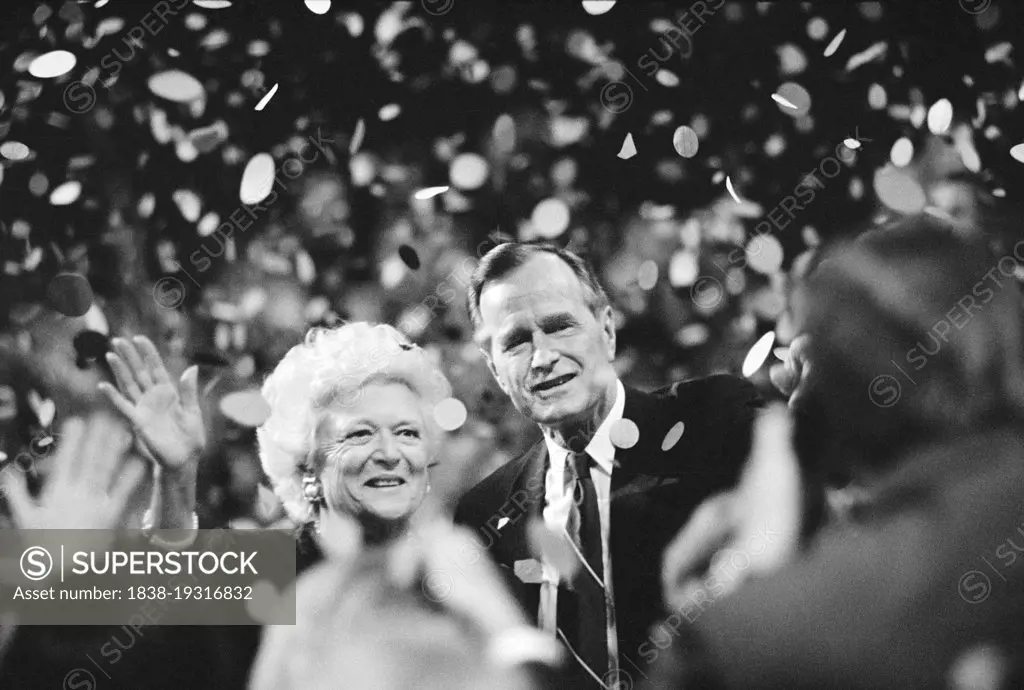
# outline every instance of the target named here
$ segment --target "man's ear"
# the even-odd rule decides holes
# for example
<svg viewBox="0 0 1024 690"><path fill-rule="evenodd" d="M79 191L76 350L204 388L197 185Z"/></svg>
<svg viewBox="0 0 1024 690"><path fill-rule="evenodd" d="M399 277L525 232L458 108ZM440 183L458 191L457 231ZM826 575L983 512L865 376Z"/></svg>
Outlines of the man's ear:
<svg viewBox="0 0 1024 690"><path fill-rule="evenodd" d="M480 351L489 371L503 392L508 396L509 393L505 385L499 376L489 351L482 347L479 347Z"/></svg>
<svg viewBox="0 0 1024 690"><path fill-rule="evenodd" d="M601 310L599 319L606 341L607 355L610 361L615 359L616 351L616 332L614 314L611 306L606 306Z"/></svg>

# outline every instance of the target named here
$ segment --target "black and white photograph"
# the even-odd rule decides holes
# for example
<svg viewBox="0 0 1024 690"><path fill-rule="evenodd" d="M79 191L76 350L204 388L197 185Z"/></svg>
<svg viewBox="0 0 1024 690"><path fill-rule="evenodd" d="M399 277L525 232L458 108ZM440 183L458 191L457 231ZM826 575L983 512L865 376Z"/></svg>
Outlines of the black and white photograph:
<svg viewBox="0 0 1024 690"><path fill-rule="evenodd" d="M605 690L860 689L1013 690L1024 687L1024 7L1016 0L761 1L742 0L4 0L0 8L0 690Z"/></svg>

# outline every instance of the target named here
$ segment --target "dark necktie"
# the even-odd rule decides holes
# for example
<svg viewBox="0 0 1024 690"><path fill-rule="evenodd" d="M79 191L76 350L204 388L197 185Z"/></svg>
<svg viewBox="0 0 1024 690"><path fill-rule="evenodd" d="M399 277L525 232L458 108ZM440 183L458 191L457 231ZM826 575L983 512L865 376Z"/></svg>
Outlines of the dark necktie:
<svg viewBox="0 0 1024 690"><path fill-rule="evenodd" d="M571 491L574 498L567 525L567 532L577 548L577 556L583 559L570 587L560 586L558 594L557 617L558 627L577 659L587 666L591 673L579 667L579 677L593 682L593 675L602 680L606 678L609 670L606 603L603 566L603 551L598 500L590 469L592 458L585 453L570 453L567 460L565 491Z"/></svg>

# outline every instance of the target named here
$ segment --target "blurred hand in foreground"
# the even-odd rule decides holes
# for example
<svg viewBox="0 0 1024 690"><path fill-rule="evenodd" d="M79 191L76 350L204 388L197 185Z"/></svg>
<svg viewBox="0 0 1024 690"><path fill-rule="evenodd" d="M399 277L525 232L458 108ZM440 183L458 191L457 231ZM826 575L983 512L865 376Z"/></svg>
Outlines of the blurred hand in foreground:
<svg viewBox="0 0 1024 690"><path fill-rule="evenodd" d="M800 335L794 339L790 345L785 361L772 366L769 373L772 382L780 392L789 397L790 408L796 406L806 392L808 381L813 372L813 367L809 359L808 354L810 339L809 335Z"/></svg>
<svg viewBox="0 0 1024 690"><path fill-rule="evenodd" d="M61 427L59 446L53 459L53 467L38 498L33 499L29 494L24 474L9 467L1 476L15 526L22 529L114 529L125 525L125 516L130 506L131 498L146 474L146 466L142 459L126 453L132 441L130 435L117 420L99 412L84 421L73 417Z"/></svg>
<svg viewBox="0 0 1024 690"><path fill-rule="evenodd" d="M724 596L733 591L748 577L767 574L791 561L798 549L803 505L801 477L791 442L791 421L786 408L779 404L771 406L756 420L751 454L737 488L709 498L698 507L687 524L666 549L663 560L662 583L666 605L674 610L708 601L708 592L713 597Z"/></svg>

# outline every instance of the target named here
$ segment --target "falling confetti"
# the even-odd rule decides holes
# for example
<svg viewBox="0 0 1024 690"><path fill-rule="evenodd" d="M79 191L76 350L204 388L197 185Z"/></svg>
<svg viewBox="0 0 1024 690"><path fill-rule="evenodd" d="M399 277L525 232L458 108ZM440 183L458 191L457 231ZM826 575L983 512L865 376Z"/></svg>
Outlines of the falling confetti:
<svg viewBox="0 0 1024 690"><path fill-rule="evenodd" d="M61 185L52 191L50 198L50 203L55 206L65 206L74 203L80 196L82 189L81 183L77 181L70 181Z"/></svg>
<svg viewBox="0 0 1024 690"><path fill-rule="evenodd" d="M262 97L253 110L262 111L277 92L279 87L279 83L275 83L268 93Z"/></svg>
<svg viewBox="0 0 1024 690"><path fill-rule="evenodd" d="M401 106L393 103L384 106L380 109L378 115L380 120L385 122L395 119L401 112Z"/></svg>
<svg viewBox="0 0 1024 690"><path fill-rule="evenodd" d="M320 15L326 14L331 8L331 0L305 0L305 4L308 9L315 14Z"/></svg>
<svg viewBox="0 0 1024 690"><path fill-rule="evenodd" d="M1010 155L1019 162L1024 163L1024 143L1013 146L1010 151Z"/></svg>
<svg viewBox="0 0 1024 690"><path fill-rule="evenodd" d="M844 146L852 150L856 150L860 148L861 144L858 140L851 138L846 138L843 142Z"/></svg>
<svg viewBox="0 0 1024 690"><path fill-rule="evenodd" d="M480 188L485 182L489 174L489 167L486 160L478 154L472 153L464 153L456 157L450 166L449 175L452 185L460 189L471 190Z"/></svg>
<svg viewBox="0 0 1024 690"><path fill-rule="evenodd" d="M201 83L191 75L179 70L170 70L151 76L148 82L149 89L156 96L178 103L189 103L204 98L205 91Z"/></svg>
<svg viewBox="0 0 1024 690"><path fill-rule="evenodd" d="M349 151L350 155L355 155L359 150L363 142L365 136L366 128L364 119L360 118L357 122L349 147Z"/></svg>
<svg viewBox="0 0 1024 690"><path fill-rule="evenodd" d="M224 9L230 7L233 3L229 0L193 0L193 4L198 7L205 9Z"/></svg>
<svg viewBox="0 0 1024 690"><path fill-rule="evenodd" d="M29 73L36 78L52 78L61 76L72 70L77 62L76 57L70 52L63 50L55 50L39 56L33 60L29 67Z"/></svg>
<svg viewBox="0 0 1024 690"><path fill-rule="evenodd" d="M888 47L886 42L878 42L867 49L859 53L852 56L848 61L845 70L850 72L884 55L887 51Z"/></svg>
<svg viewBox="0 0 1024 690"><path fill-rule="evenodd" d="M774 235L762 234L752 239L748 244L746 250L746 258L750 268L765 275L772 275L780 269L784 256L783 248L779 240Z"/></svg>
<svg viewBox="0 0 1024 690"><path fill-rule="evenodd" d="M47 289L47 297L52 307L60 313L70 317L79 317L85 315L89 310L93 302L93 293L87 279L82 274L63 272L57 274L50 282Z"/></svg>
<svg viewBox="0 0 1024 690"><path fill-rule="evenodd" d="M621 449L629 449L636 445L639 440L640 430L634 421L623 418L614 422L609 431L609 438L614 446Z"/></svg>
<svg viewBox="0 0 1024 690"><path fill-rule="evenodd" d="M251 158L243 173L239 196L242 203L248 205L254 205L259 203L271 193L275 177L274 158L268 153L259 153Z"/></svg>
<svg viewBox="0 0 1024 690"><path fill-rule="evenodd" d="M625 138L618 154L616 155L621 159L630 159L638 153L634 143L633 138L631 133L628 133Z"/></svg>
<svg viewBox="0 0 1024 690"><path fill-rule="evenodd" d="M673 145L677 153L684 158L693 158L697 154L699 147L699 142L697 134L693 129L687 126L680 126L675 131L673 137Z"/></svg>
<svg viewBox="0 0 1024 690"><path fill-rule="evenodd" d="M916 213L922 211L927 203L926 195L920 184L912 177L902 170L890 165L876 171L874 179L874 189L880 201L893 210L903 213Z"/></svg>
<svg viewBox="0 0 1024 690"><path fill-rule="evenodd" d="M542 201L535 207L531 217L531 222L539 235L547 239L552 239L561 235L568 227L570 220L570 211L565 202L557 198L550 198Z"/></svg>
<svg viewBox="0 0 1024 690"><path fill-rule="evenodd" d="M596 16L604 14L611 10L616 3L616 0L583 0L582 5L584 10L591 15Z"/></svg>
<svg viewBox="0 0 1024 690"><path fill-rule="evenodd" d="M448 186L435 186L433 187L429 187L418 190L414 195L415 199L422 200L430 199L434 197L449 191L450 187Z"/></svg>
<svg viewBox="0 0 1024 690"><path fill-rule="evenodd" d="M666 452L672 449L681 439L685 430L685 424L681 421L675 424L668 432L662 442L661 446L661 450Z"/></svg>
<svg viewBox="0 0 1024 690"><path fill-rule="evenodd" d="M747 378L753 376L762 366L767 359L770 353L775 340L775 331L769 331L762 336L752 347L745 358L742 367L742 375Z"/></svg>
<svg viewBox="0 0 1024 690"><path fill-rule="evenodd" d="M404 244L399 247L398 252L400 258L405 265L412 270L417 270L420 268L421 264L418 254L414 248L408 245Z"/></svg>
<svg viewBox="0 0 1024 690"><path fill-rule="evenodd" d="M466 422L468 415L467 410L463 403L456 398L447 398L436 405L434 409L434 417L436 422L444 431L453 431L459 428Z"/></svg>
<svg viewBox="0 0 1024 690"><path fill-rule="evenodd" d="M778 103L786 107L796 110L798 107L779 94L772 94L772 98Z"/></svg>
<svg viewBox="0 0 1024 690"><path fill-rule="evenodd" d="M792 117L801 117L805 115L809 112L811 105L811 97L809 92L802 86L794 82L786 82L780 86L772 98L780 105L786 107L781 111Z"/></svg>
<svg viewBox="0 0 1024 690"><path fill-rule="evenodd" d="M271 411L269 405L263 397L259 389L250 389L227 394L220 401L219 408L223 415L238 424L245 427L257 427L263 424L270 415Z"/></svg>
<svg viewBox="0 0 1024 690"><path fill-rule="evenodd" d="M847 30L844 28L833 38L823 52L823 56L827 58L835 54L838 49L845 38Z"/></svg>
<svg viewBox="0 0 1024 690"><path fill-rule="evenodd" d="M928 112L927 120L929 129L933 134L940 135L946 133L952 123L953 111L951 102L947 99L943 98L933 104Z"/></svg>
<svg viewBox="0 0 1024 690"><path fill-rule="evenodd" d="M193 223L198 221L201 210L201 202L198 196L192 190L177 190L172 193L172 197L185 219Z"/></svg>
<svg viewBox="0 0 1024 690"><path fill-rule="evenodd" d="M740 204L744 203L737 194L735 190L730 176L726 176L726 186L727 190L732 197L736 203Z"/></svg>
<svg viewBox="0 0 1024 690"><path fill-rule="evenodd" d="M0 154L6 158L13 161L18 161L27 159L31 152L28 146L20 142L14 141L7 141L0 144Z"/></svg>
<svg viewBox="0 0 1024 690"><path fill-rule="evenodd" d="M902 137L894 143L890 153L891 162L898 167L903 167L908 165L913 158L914 152L914 147L912 141L906 137Z"/></svg>

